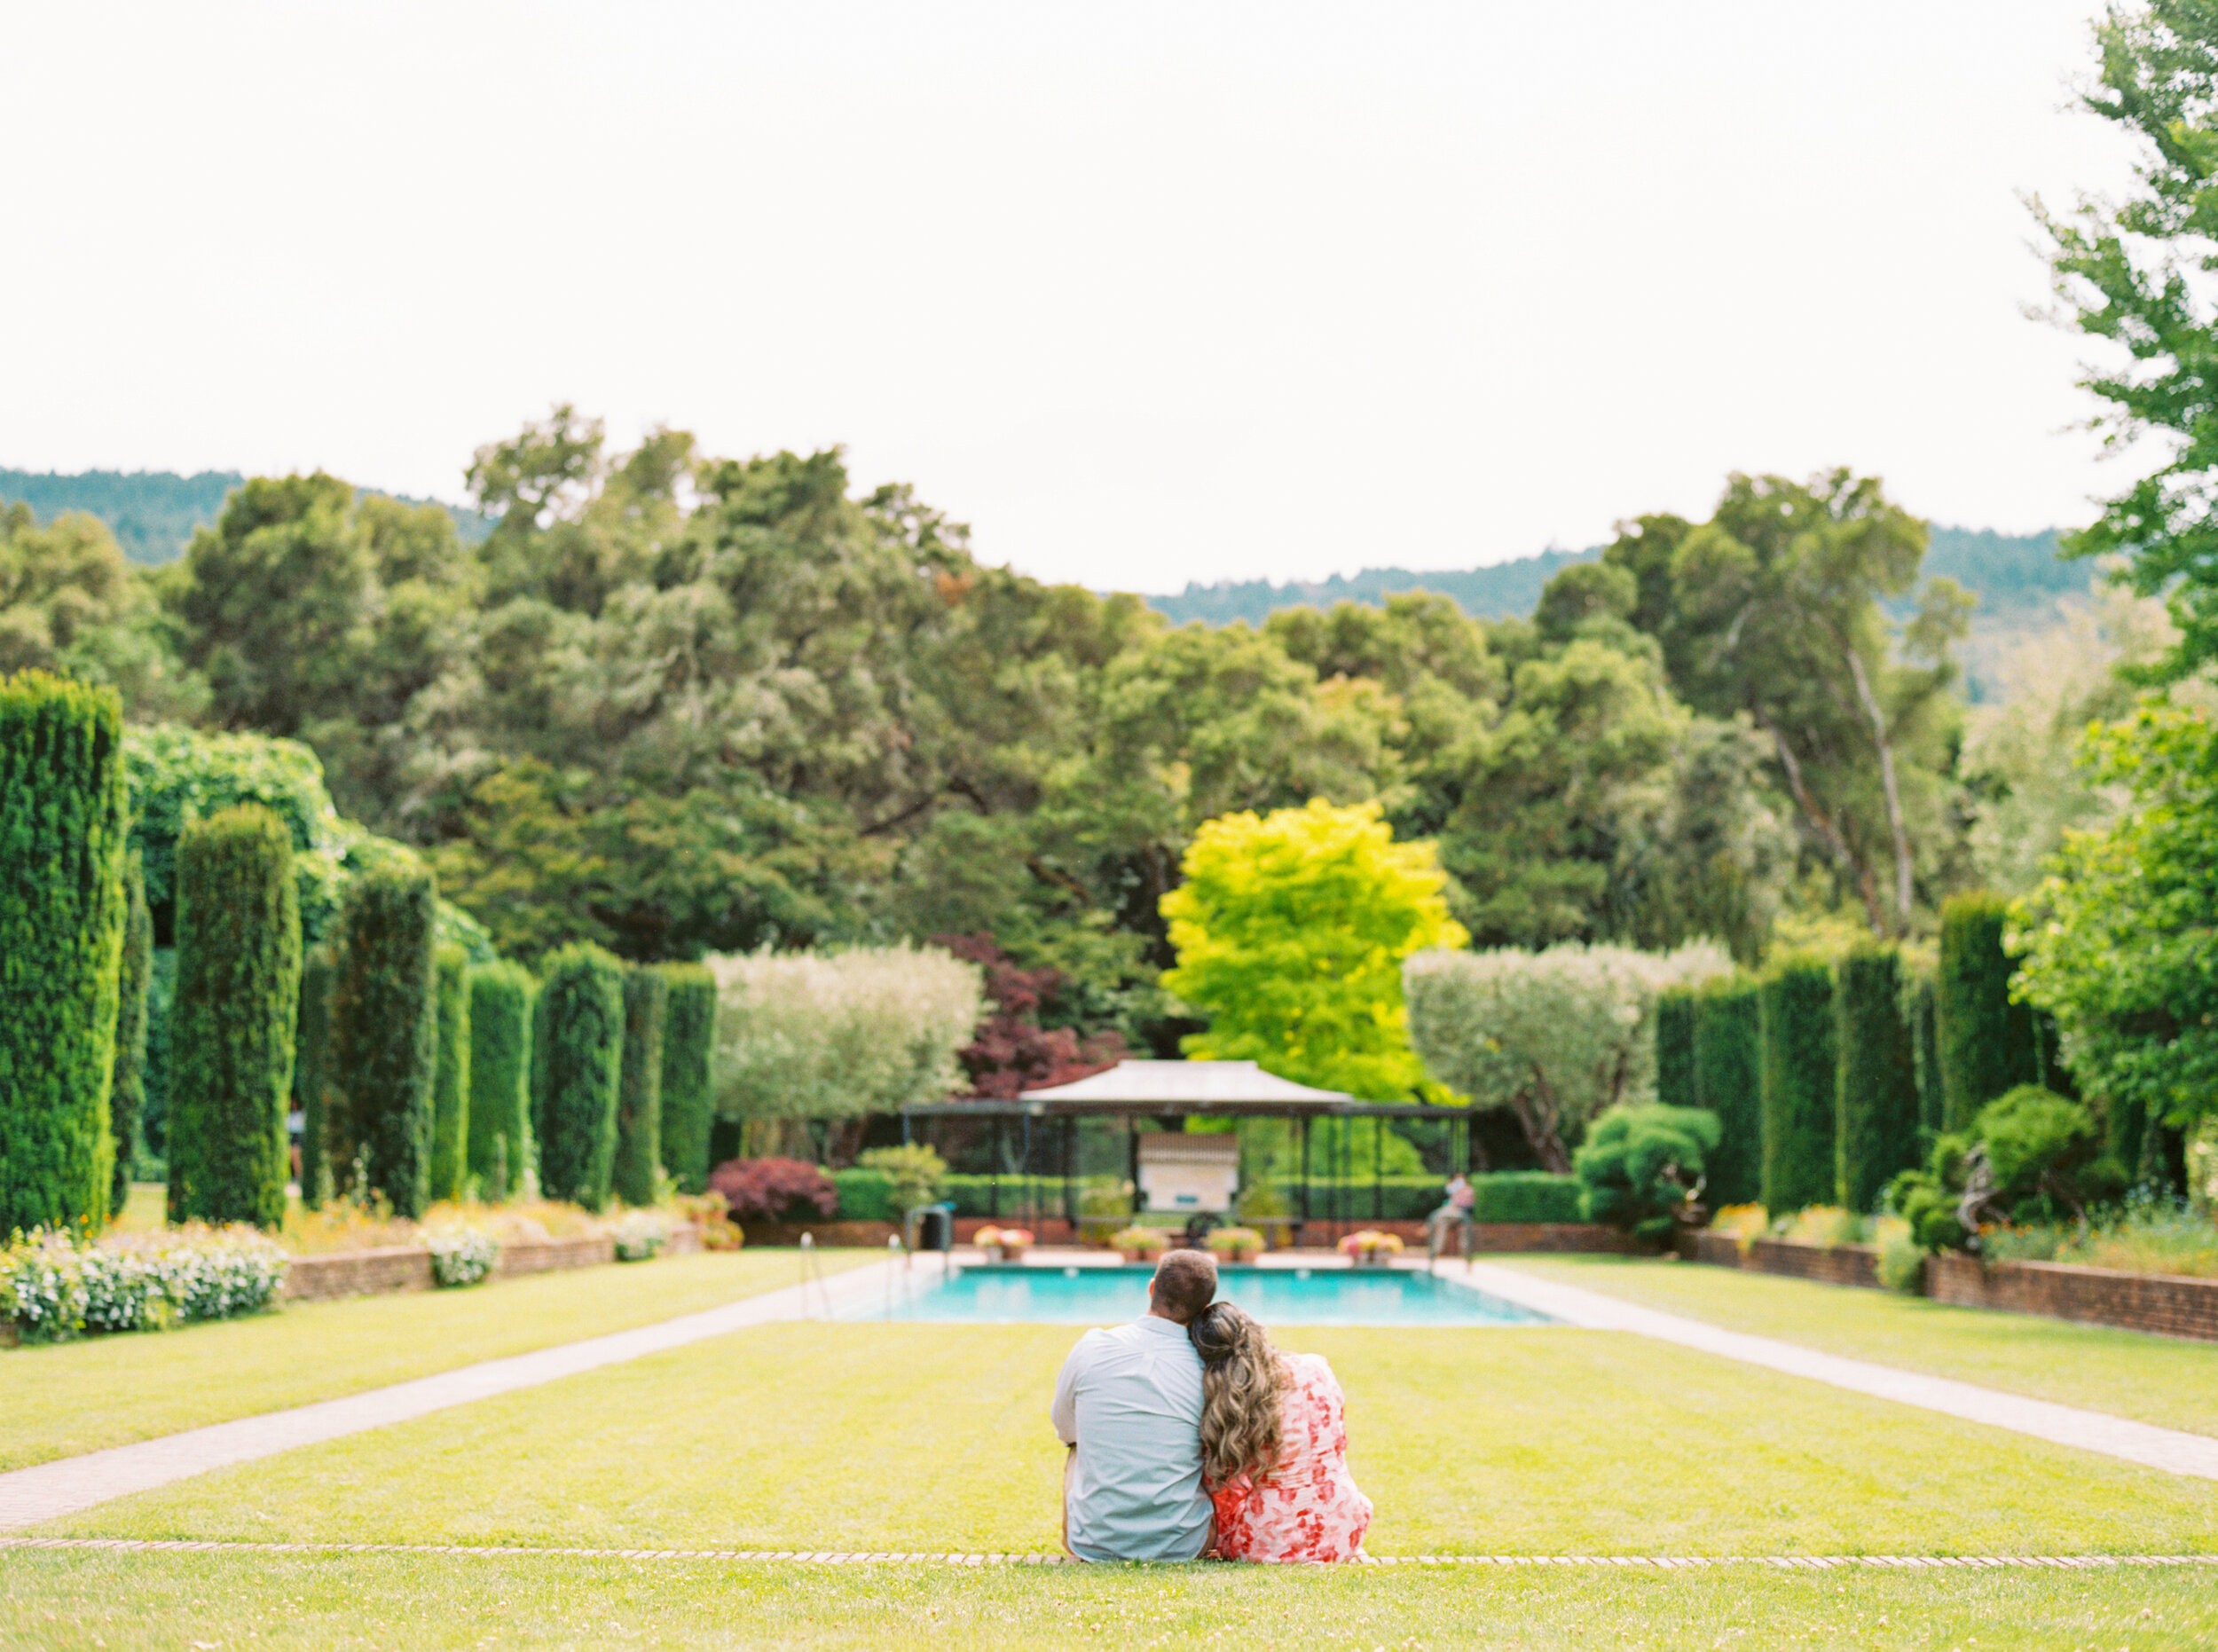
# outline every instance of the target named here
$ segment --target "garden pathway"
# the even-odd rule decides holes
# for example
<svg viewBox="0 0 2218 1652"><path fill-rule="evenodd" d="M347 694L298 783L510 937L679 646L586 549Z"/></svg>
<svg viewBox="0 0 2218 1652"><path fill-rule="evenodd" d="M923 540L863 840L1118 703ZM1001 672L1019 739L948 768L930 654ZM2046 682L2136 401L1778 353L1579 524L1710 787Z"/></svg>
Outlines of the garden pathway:
<svg viewBox="0 0 2218 1652"><path fill-rule="evenodd" d="M1460 1269L1443 1264L1440 1277L1467 1282L1494 1295L1583 1328L1626 1331L1734 1360L2178 1474L2218 1479L2218 1438L2159 1427L2092 1411L2017 1396L1951 1379L1925 1375L1830 1354L1774 1339L1734 1332L1490 1263L1472 1263Z"/></svg>
<svg viewBox="0 0 2218 1652"><path fill-rule="evenodd" d="M767 1323L823 1317L886 1291L890 1262L868 1264L649 1326L478 1364L338 1399L257 1415L0 1474L0 1531L15 1530L199 1474L545 1383Z"/></svg>

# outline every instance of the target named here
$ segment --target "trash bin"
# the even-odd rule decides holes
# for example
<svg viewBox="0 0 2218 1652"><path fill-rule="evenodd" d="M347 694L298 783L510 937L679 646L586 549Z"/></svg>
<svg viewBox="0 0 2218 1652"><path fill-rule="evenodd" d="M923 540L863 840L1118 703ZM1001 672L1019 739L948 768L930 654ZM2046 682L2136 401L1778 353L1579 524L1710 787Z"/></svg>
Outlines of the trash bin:
<svg viewBox="0 0 2218 1652"><path fill-rule="evenodd" d="M940 1204L922 1208L915 1213L916 1235L916 1248L919 1251L948 1252L954 1247L954 1223L952 1205Z"/></svg>

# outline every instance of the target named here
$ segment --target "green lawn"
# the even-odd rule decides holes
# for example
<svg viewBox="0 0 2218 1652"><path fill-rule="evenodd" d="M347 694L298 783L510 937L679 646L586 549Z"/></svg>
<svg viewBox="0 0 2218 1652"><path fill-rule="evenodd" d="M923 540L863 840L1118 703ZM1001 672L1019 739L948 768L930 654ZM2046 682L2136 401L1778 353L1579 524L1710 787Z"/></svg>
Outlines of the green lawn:
<svg viewBox="0 0 2218 1652"><path fill-rule="evenodd" d="M210 1648L405 1648L416 1652L570 1648L854 1648L902 1644L975 1648L1097 1646L1439 1648L1766 1648L1787 1644L1945 1649L2189 1648L2218 1643L2218 1589L2206 1569L2086 1573L1978 1572L1782 1574L1754 1569L1678 1574L1199 1567L1121 1569L802 1568L547 1558L66 1554L0 1553L0 1648L104 1648L121 1652Z"/></svg>
<svg viewBox="0 0 2218 1652"><path fill-rule="evenodd" d="M660 1547L1034 1551L1053 1546L1061 1453L1044 1420L1055 1373L1074 1333L1062 1326L775 1324L199 1478L88 1510L47 1529L58 1534L193 1538ZM1328 1354L1349 1391L1353 1471L1378 1504L1374 1554L2218 1553L2218 1484L2119 1463L1617 1333L1430 1329L1289 1332L1288 1344Z"/></svg>
<svg viewBox="0 0 2218 1652"><path fill-rule="evenodd" d="M1522 1256L1495 1259L1521 1270L1732 1329L1770 1336L1835 1353L2199 1433L2218 1435L2218 1346L2041 1318L1946 1305L1874 1289L1837 1286L1705 1265L1642 1258Z"/></svg>
<svg viewBox="0 0 2218 1652"><path fill-rule="evenodd" d="M0 1351L0 1471L279 1408L342 1396L467 1365L658 1321L796 1282L798 1263L793 1250L766 1250L703 1255L496 1280L472 1289L291 1304L276 1312L157 1334L134 1334ZM878 1259L880 1252L822 1252L827 1270Z"/></svg>

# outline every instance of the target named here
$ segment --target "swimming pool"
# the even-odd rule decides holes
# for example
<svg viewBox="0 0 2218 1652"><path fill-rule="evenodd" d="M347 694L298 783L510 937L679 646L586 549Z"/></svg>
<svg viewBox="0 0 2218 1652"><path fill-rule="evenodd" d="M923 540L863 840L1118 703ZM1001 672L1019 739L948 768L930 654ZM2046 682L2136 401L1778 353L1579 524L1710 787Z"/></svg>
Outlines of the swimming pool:
<svg viewBox="0 0 2218 1652"><path fill-rule="evenodd" d="M1127 1322L1144 1311L1150 1269L984 1265L956 1269L951 1276L920 1262L916 1269L898 1276L889 1295L850 1302L839 1315L842 1319L940 1323L1020 1323L1097 1326ZM1529 1326L1554 1323L1546 1317L1468 1287L1412 1270L1226 1267L1221 1270L1220 1296L1235 1302L1268 1325L1375 1326Z"/></svg>

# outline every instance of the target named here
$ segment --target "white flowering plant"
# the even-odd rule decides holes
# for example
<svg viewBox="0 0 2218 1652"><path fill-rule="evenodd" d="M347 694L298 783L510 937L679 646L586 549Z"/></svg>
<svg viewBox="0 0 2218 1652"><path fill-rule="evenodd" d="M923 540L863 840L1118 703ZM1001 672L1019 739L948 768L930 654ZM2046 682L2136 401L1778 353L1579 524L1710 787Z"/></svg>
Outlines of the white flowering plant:
<svg viewBox="0 0 2218 1652"><path fill-rule="evenodd" d="M499 1258L499 1245L491 1235L475 1227L457 1223L426 1230L421 1239L430 1254L436 1283L442 1288L466 1286L479 1283L490 1275Z"/></svg>
<svg viewBox="0 0 2218 1652"><path fill-rule="evenodd" d="M0 1255L0 1310L25 1342L59 1342L83 1333L85 1327L86 1293L76 1245L68 1234L42 1229L28 1236L19 1234Z"/></svg>
<svg viewBox="0 0 2218 1652"><path fill-rule="evenodd" d="M175 1324L227 1318L260 1310L277 1297L289 1259L275 1240L248 1226L210 1229L198 1225L153 1236L124 1236L90 1244L64 1231L44 1230L17 1238L0 1252L0 1313L26 1341L58 1341L81 1335L162 1329Z"/></svg>
<svg viewBox="0 0 2218 1652"><path fill-rule="evenodd" d="M620 1263L649 1260L662 1250L669 1237L669 1226L664 1216L657 1210L643 1208L626 1211L611 1229L616 1257Z"/></svg>

